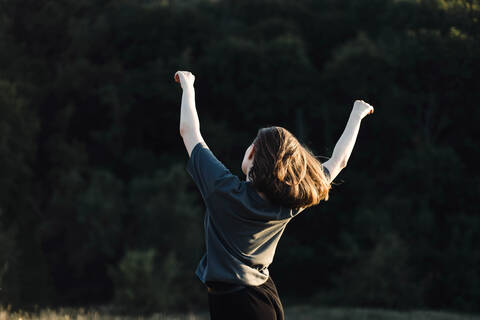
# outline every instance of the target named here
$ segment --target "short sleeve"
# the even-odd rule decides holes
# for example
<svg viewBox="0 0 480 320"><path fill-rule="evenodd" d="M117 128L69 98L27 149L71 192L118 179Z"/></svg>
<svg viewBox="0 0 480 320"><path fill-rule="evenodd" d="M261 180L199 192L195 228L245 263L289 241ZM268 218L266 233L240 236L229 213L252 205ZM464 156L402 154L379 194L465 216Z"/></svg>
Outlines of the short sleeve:
<svg viewBox="0 0 480 320"><path fill-rule="evenodd" d="M191 175L203 198L205 200L218 188L224 188L227 186L233 186L240 183L239 178L231 173L215 156L208 147L207 147L201 142L198 142L192 150L186 168L187 172Z"/></svg>
<svg viewBox="0 0 480 320"><path fill-rule="evenodd" d="M329 181L331 181L331 178L329 170L328 171L327 167L323 166L323 169L326 176Z"/></svg>

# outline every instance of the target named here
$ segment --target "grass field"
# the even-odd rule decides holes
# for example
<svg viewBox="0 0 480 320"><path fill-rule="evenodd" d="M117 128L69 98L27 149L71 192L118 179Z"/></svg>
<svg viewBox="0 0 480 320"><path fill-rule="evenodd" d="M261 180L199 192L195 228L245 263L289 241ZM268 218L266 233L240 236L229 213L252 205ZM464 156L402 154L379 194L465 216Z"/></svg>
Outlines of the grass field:
<svg viewBox="0 0 480 320"><path fill-rule="evenodd" d="M344 308L317 308L309 306L296 306L285 309L286 319L291 320L377 320L467 320L480 319L480 315L465 315L453 313L436 311L409 311L399 312L386 310L374 309ZM137 316L124 316L112 315L105 312L92 310L88 311L83 309L63 309L55 310L47 309L39 311L35 313L19 312L10 312L5 309L0 309L0 320L34 320L88 320L131 320L135 319L150 320L209 320L208 313L196 314L170 315L162 314L155 314L147 317Z"/></svg>

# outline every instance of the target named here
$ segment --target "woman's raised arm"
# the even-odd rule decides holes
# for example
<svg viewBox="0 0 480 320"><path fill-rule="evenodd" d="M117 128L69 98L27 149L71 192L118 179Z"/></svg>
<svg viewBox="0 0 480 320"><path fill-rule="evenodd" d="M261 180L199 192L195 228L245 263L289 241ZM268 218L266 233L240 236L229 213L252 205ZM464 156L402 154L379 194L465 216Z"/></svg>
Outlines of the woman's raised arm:
<svg viewBox="0 0 480 320"><path fill-rule="evenodd" d="M343 168L345 168L354 146L360 126L361 120L367 115L373 113L374 110L372 106L362 100L356 100L345 128L333 151L331 158L323 164L329 170L331 182L336 177Z"/></svg>
<svg viewBox="0 0 480 320"><path fill-rule="evenodd" d="M190 156L192 150L198 142L204 142L200 132L200 125L196 109L195 100L195 92L193 84L194 84L195 77L191 72L185 71L177 71L174 77L175 81L180 83L183 90L181 104L180 125L179 129L189 156Z"/></svg>

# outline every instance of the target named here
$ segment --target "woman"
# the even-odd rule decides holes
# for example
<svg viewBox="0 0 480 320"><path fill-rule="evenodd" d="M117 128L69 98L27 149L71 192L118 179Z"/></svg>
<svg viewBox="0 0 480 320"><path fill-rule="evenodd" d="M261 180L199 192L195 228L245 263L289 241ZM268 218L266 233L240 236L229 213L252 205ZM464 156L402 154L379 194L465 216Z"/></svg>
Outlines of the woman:
<svg viewBox="0 0 480 320"><path fill-rule="evenodd" d="M284 312L277 290L268 270L273 258L277 244L288 222L304 209L317 204L322 200L327 200L331 182L346 165L355 142L361 121L366 115L373 112L373 107L362 101L355 102L345 129L335 147L331 158L322 165L289 131L281 127L262 128L246 151L242 163L242 171L246 177L245 182L232 174L212 153L201 136L199 121L195 106L194 75L186 71L176 71L174 80L180 83L183 90L181 105L180 134L190 157L187 164L187 170L197 185L206 205L205 228L206 253L202 258L195 273L207 287L211 319L284 319Z"/></svg>

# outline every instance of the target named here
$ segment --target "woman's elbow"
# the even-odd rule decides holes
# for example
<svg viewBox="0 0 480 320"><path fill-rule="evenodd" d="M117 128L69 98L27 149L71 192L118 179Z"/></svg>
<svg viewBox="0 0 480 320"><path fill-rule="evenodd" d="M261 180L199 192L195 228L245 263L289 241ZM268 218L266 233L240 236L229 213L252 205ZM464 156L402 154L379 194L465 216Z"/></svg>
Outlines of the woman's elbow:
<svg viewBox="0 0 480 320"><path fill-rule="evenodd" d="M188 125L180 125L179 131L181 136L184 138L187 136L197 136L201 133L200 132L199 128L190 126Z"/></svg>
<svg viewBox="0 0 480 320"><path fill-rule="evenodd" d="M193 130L187 126L189 125L187 125L181 124L179 128L179 132L182 137L186 134L187 134Z"/></svg>

